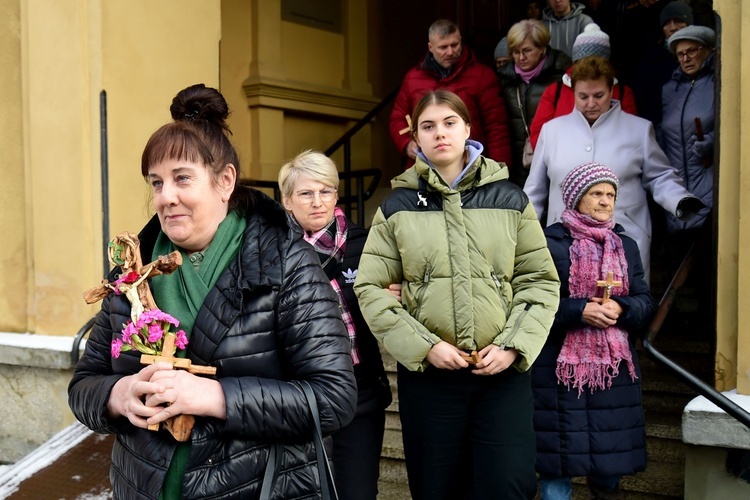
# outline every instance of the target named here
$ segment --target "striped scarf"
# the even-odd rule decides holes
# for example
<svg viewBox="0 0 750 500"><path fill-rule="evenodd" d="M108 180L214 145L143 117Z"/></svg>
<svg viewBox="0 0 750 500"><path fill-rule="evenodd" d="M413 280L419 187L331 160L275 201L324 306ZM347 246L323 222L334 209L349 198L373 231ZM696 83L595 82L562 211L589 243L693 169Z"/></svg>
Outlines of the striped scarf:
<svg viewBox="0 0 750 500"><path fill-rule="evenodd" d="M321 264L329 279L332 286L338 297L340 311L347 330L351 346L351 354L354 366L360 363L357 345L355 324L337 279L338 275L338 265L342 263L346 247L347 231L347 220L342 210L336 206L334 210L334 216L332 222L324 228L313 234L303 231L305 240L313 246L319 257Z"/></svg>
<svg viewBox="0 0 750 500"><path fill-rule="evenodd" d="M588 298L602 295L595 281L606 279L608 272L612 272L616 281L622 281L622 287L613 287L612 296L627 296L629 289L628 267L621 239L613 230L614 220L599 222L574 210L566 209L561 215L563 226L569 230L574 240L570 248L570 269L569 290L571 298ZM636 375L626 331L615 325L602 329L586 325L581 328L574 328L568 331L557 359L556 376L561 383L578 389L579 396L587 384L592 393L596 390L603 390L611 387L612 381L619 373L619 365L622 360L626 361L631 378L635 381Z"/></svg>

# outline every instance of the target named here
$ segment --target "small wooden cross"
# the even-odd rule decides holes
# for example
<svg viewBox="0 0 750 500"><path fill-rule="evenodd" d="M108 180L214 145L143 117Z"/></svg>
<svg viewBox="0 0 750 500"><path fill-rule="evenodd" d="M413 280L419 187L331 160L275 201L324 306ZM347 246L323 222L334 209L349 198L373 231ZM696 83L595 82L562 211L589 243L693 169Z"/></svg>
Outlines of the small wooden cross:
<svg viewBox="0 0 750 500"><path fill-rule="evenodd" d="M463 352L463 351L459 353L462 358L468 363L472 365L476 365L480 360L477 351L474 350L469 353L467 352Z"/></svg>
<svg viewBox="0 0 750 500"><path fill-rule="evenodd" d="M602 304L606 303L610 298L612 289L617 286L622 286L622 281L614 281L613 276L613 272L608 272L606 280L597 280L596 284L597 288L600 287L604 287L604 292L602 300Z"/></svg>
<svg viewBox="0 0 750 500"><path fill-rule="evenodd" d="M407 114L405 117L408 126L398 131L399 135L403 135L411 131L412 126L412 122L410 117L411 116Z"/></svg>
<svg viewBox="0 0 750 500"><path fill-rule="evenodd" d="M182 368L194 374L216 375L216 367L193 365L191 360L184 358L175 358L174 354L176 350L175 341L175 335L170 334L165 336L161 355L155 355L141 354L140 363L147 365L163 361L170 363L177 368ZM192 415L181 414L167 419L164 423L165 429L170 432L177 441L184 442L189 439L195 420ZM160 424L151 424L147 428L152 431L159 431Z"/></svg>

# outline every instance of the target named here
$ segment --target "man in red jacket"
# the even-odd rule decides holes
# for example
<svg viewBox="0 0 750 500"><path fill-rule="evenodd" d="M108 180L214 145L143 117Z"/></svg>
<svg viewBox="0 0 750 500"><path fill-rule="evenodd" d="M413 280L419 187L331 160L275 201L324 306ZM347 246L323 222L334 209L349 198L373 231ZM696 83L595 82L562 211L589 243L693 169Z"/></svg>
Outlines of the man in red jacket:
<svg viewBox="0 0 750 500"><path fill-rule="evenodd" d="M499 162L505 162L510 167L511 154L506 112L495 72L477 61L472 51L467 47L462 46L460 32L456 24L448 20L438 20L431 25L428 32L428 53L420 64L409 71L404 79L390 117L390 134L398 150L408 158L407 167L414 163L417 147L411 138L409 117L417 102L426 93L439 89L444 89L456 93L466 104L471 116L471 138L481 143L485 147L483 155Z"/></svg>

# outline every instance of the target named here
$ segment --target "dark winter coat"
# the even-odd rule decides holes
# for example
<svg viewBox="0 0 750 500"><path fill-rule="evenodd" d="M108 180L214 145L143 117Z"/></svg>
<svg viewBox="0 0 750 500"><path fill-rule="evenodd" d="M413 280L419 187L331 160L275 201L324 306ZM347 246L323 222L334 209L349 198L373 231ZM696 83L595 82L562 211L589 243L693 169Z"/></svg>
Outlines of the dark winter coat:
<svg viewBox="0 0 750 500"><path fill-rule="evenodd" d="M501 96L495 72L487 66L479 62L468 47L463 46L462 53L448 76L442 77L435 69L436 64L430 52L419 65L411 69L406 75L394 103L389 122L390 135L399 152L404 153L405 149L412 137L410 133L398 134L407 126L406 115L411 116L418 101L427 93L441 89L456 93L467 106L471 119L471 133L470 138L479 142L484 146L484 156L511 166L510 142L506 120L505 104ZM414 162L410 161L408 167Z"/></svg>
<svg viewBox="0 0 750 500"><path fill-rule="evenodd" d="M694 78L689 77L678 67L674 72L671 80L665 84L662 90L662 122L660 135L663 149L673 167L675 167L685 182L687 190L699 197L706 206L694 217L686 221L680 221L671 214L667 214L667 229L671 232L696 228L702 226L711 209L713 200L714 166L712 150L705 156L705 161L692 150L696 140L696 131L695 118L700 118L705 139L713 143L715 135L714 74L714 57L712 53L706 60Z"/></svg>
<svg viewBox="0 0 750 500"><path fill-rule="evenodd" d="M538 76L530 80L528 84L516 73L514 64L510 63L503 67L499 72L502 94L505 101L511 140L511 150L513 163L516 167L511 173L511 178L516 181L514 173L521 169L524 145L529 133L529 129L543 93L547 86L560 80L572 63L568 56L557 50L548 47L545 61L541 72Z"/></svg>
<svg viewBox="0 0 750 500"><path fill-rule="evenodd" d="M358 401L356 415L359 416L376 411L382 411L390 404L392 397L387 377L384 368L381 354L377 341L373 335L363 317L353 288L363 248L367 238L368 231L347 219L347 232L346 247L341 264L337 264L335 260L324 269L330 280L335 278L342 292L348 309L352 317L357 335L357 345L360 361L354 368L358 391Z"/></svg>
<svg viewBox="0 0 750 500"><path fill-rule="evenodd" d="M629 475L646 468L646 440L640 381L640 372L634 346L637 333L645 327L653 312L654 304L645 281L638 248L633 240L621 234L622 228L616 225L615 231L621 236L628 266L629 296L613 297L624 310L616 324L628 332L638 379L633 382L623 361L620 365L620 371L609 389L592 393L585 389L578 397L578 390L559 384L555 372L557 358L567 331L572 328L583 327L582 313L587 300L570 298L569 286L570 270L570 247L574 240L560 222L545 228L548 245L561 280L560 303L551 332L543 349L532 368L535 406L534 421L537 443L537 472L552 477L573 477L590 475L607 476Z"/></svg>
<svg viewBox="0 0 750 500"><path fill-rule="evenodd" d="M662 86L671 79L673 73L679 66L677 59L665 46L664 39L650 46L650 49L646 51L638 67L633 86L634 93L639 116L652 122L657 131L661 122L662 112Z"/></svg>
<svg viewBox="0 0 750 500"><path fill-rule="evenodd" d="M302 238L301 233L290 228L283 208L266 196L251 189L246 207L247 226L240 252L221 275L197 315L188 346L187 357L197 364L214 366L226 400L226 420L196 416L183 484L184 498L245 499L258 497L270 447L273 442L302 443L296 446L287 446L276 491L286 498L317 498L315 452L311 444L313 423L306 399L295 380L306 380L311 384L319 407L323 432L328 435L353 419L356 391L348 339L338 308L338 300L311 247ZM142 370L137 351L124 352L115 360L110 353L110 344L129 319L130 305L123 295L106 297L69 387L69 404L76 418L96 432L118 434L113 448L110 475L115 499L157 499L177 443L166 431L154 432L134 427L126 418L109 419L106 405L113 386L123 376ZM143 260L148 263L160 225L155 216L139 235Z"/></svg>

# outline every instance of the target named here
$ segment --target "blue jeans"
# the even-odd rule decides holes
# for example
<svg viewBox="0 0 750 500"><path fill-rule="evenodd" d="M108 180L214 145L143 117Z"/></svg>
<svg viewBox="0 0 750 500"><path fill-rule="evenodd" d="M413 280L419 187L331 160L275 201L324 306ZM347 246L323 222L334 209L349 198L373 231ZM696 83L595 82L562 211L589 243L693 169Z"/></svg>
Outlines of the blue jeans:
<svg viewBox="0 0 750 500"><path fill-rule="evenodd" d="M540 480L540 486L541 500L570 500L572 496L572 487L571 478L545 478L543 476Z"/></svg>
<svg viewBox="0 0 750 500"><path fill-rule="evenodd" d="M542 476L540 479L540 486L541 500L570 500L572 497L572 485L571 478L551 478ZM589 485L604 491L616 491L620 478L619 476L607 477L601 477L591 476L587 479Z"/></svg>

